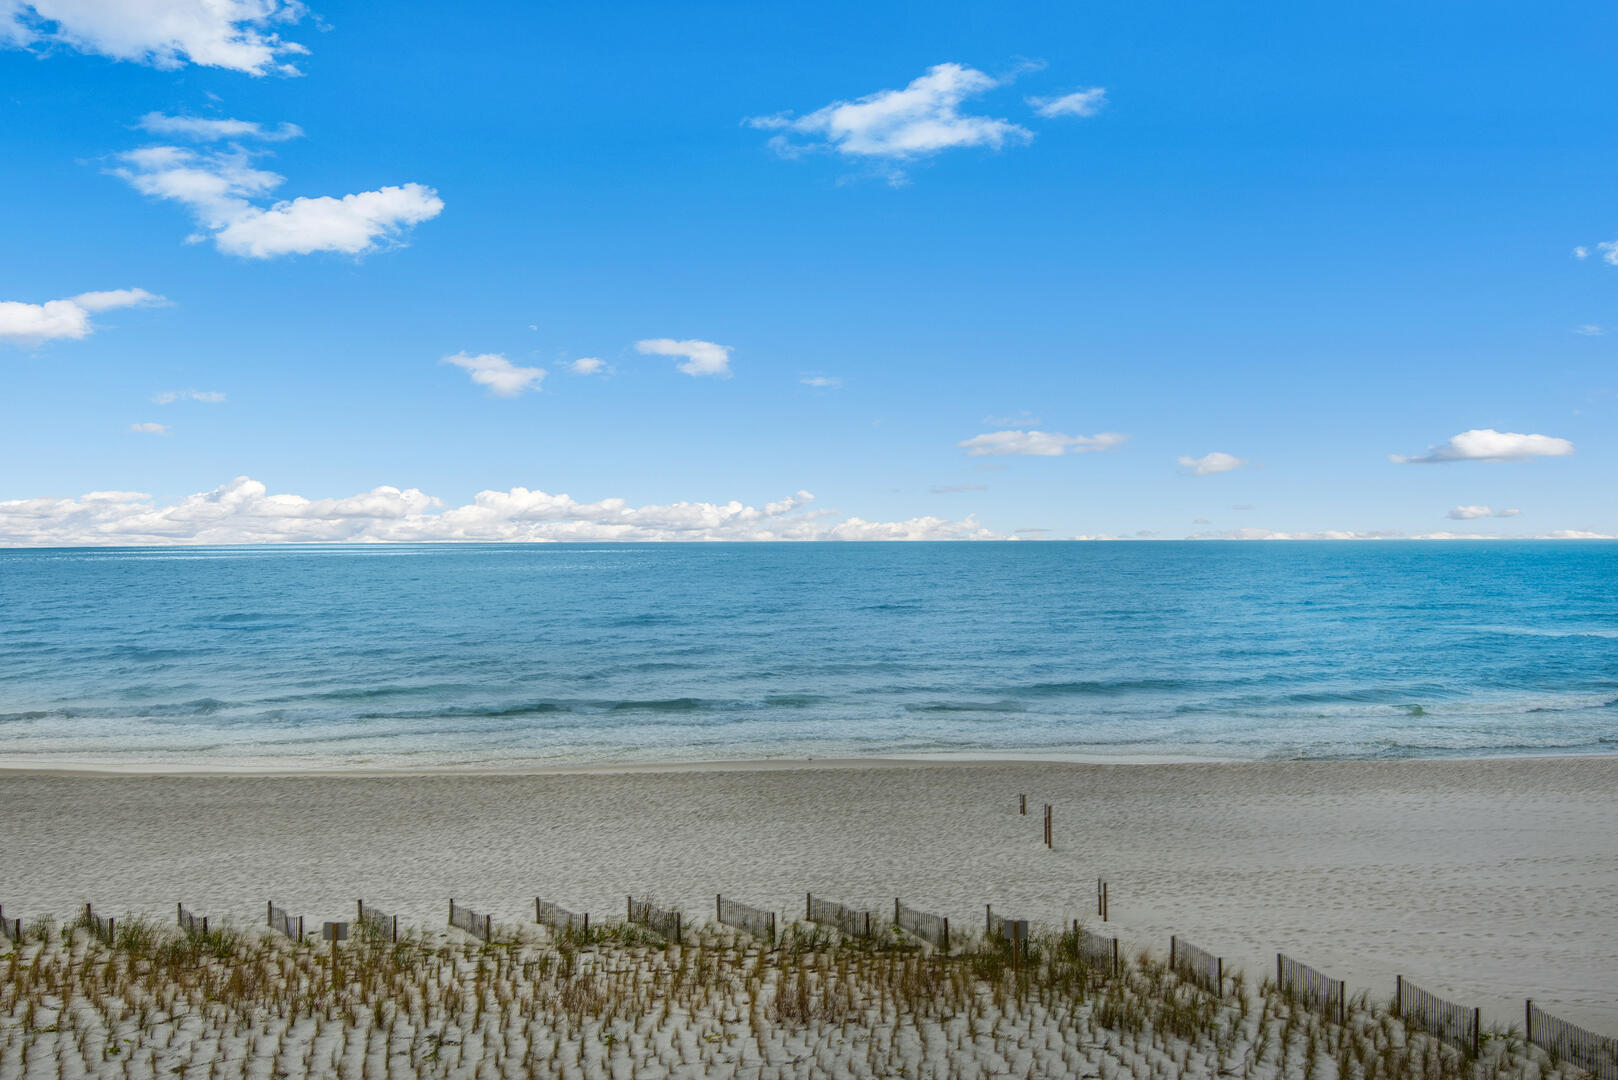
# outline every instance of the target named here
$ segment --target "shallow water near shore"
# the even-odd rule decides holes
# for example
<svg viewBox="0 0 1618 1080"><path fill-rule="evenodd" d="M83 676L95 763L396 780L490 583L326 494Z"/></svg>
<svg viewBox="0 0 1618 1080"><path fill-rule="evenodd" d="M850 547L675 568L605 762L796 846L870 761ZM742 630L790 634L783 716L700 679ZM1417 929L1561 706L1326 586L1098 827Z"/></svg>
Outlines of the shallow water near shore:
<svg viewBox="0 0 1618 1080"><path fill-rule="evenodd" d="M333 768L463 767L930 754L1256 759L1562 754L1618 751L1618 544L1590 542L1244 544L434 545L0 551L0 761L9 766Z"/></svg>

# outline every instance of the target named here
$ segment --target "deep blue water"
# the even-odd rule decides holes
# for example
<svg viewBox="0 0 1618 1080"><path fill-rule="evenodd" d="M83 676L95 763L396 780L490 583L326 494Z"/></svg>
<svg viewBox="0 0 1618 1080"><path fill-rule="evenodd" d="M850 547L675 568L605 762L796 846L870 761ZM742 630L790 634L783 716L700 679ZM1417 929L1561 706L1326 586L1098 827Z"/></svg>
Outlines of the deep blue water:
<svg viewBox="0 0 1618 1080"><path fill-rule="evenodd" d="M938 752L1263 758L1618 752L1618 544L1596 542L509 545L0 551L0 763L409 766L865 755Z"/></svg>

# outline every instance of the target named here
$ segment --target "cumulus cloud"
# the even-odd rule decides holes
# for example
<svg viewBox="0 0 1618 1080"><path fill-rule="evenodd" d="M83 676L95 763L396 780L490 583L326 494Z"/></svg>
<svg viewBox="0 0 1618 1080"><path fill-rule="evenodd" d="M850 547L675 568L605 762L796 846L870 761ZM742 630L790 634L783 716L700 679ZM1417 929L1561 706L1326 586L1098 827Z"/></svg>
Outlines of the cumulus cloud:
<svg viewBox="0 0 1618 1080"><path fill-rule="evenodd" d="M841 377L818 375L808 375L799 379L800 383L804 385L819 389L837 389L842 387L844 381Z"/></svg>
<svg viewBox="0 0 1618 1080"><path fill-rule="evenodd" d="M1484 429L1473 429L1454 436L1445 443L1429 447L1426 453L1414 456L1390 455L1392 462L1408 464L1429 464L1462 461L1500 462L1540 457L1568 456L1574 453L1574 445L1565 439L1538 434L1525 434Z"/></svg>
<svg viewBox="0 0 1618 1080"><path fill-rule="evenodd" d="M1596 244L1597 249L1602 252L1601 259L1609 265L1618 265L1618 241L1609 241Z"/></svg>
<svg viewBox="0 0 1618 1080"><path fill-rule="evenodd" d="M473 541L882 540L998 539L970 516L956 521L927 515L900 521L876 521L816 513L807 509L814 496L804 490L757 508L737 501L722 503L688 501L635 507L616 497L588 503L523 487L478 493L469 504L451 507L417 489L385 486L347 498L314 500L291 494L270 494L265 485L245 476L211 490L162 503L138 492L95 492L75 498L37 498L0 502L0 546L42 546L273 543L292 542Z"/></svg>
<svg viewBox="0 0 1618 1080"><path fill-rule="evenodd" d="M1589 251L1587 247L1583 245L1577 245L1572 250L1572 254L1574 258L1582 260L1588 257Z"/></svg>
<svg viewBox="0 0 1618 1080"><path fill-rule="evenodd" d="M223 403L226 399L226 393L217 391L203 391L191 389L162 391L153 395L151 399L154 403L162 405L184 400L192 400L205 403Z"/></svg>
<svg viewBox="0 0 1618 1080"><path fill-rule="evenodd" d="M729 367L731 347L695 339L679 340L667 338L641 340L636 343L636 348L641 354L683 357L685 361L677 366L679 371L692 376L716 376L728 378L732 373Z"/></svg>
<svg viewBox="0 0 1618 1080"><path fill-rule="evenodd" d="M924 158L952 148L983 146L998 149L1007 144L1031 141L1033 133L1009 120L961 113L963 102L1002 85L1002 81L978 70L955 63L935 65L902 89L881 90L852 102L837 101L800 117L788 112L748 119L746 123L755 128L780 132L769 143L784 156L795 156L809 150L824 149L857 159L902 162Z"/></svg>
<svg viewBox="0 0 1618 1080"><path fill-rule="evenodd" d="M1178 458L1178 464L1196 476L1212 475L1231 471L1246 465L1248 461L1224 452L1211 452L1201 458L1182 456Z"/></svg>
<svg viewBox="0 0 1618 1080"><path fill-rule="evenodd" d="M359 256L384 245L401 245L405 230L438 215L445 206L434 189L413 182L345 196L301 197L264 206L255 201L285 182L283 176L253 167L250 154L238 147L223 151L199 151L177 146L151 146L119 155L120 165L111 171L144 195L178 202L188 208L203 231L188 238L192 243L211 237L218 251L244 257L261 258L326 251Z"/></svg>
<svg viewBox="0 0 1618 1080"><path fill-rule="evenodd" d="M528 390L538 391L547 373L543 368L516 366L500 354L471 355L463 351L452 356L445 357L442 362L459 367L466 371L474 383L488 388L492 394L502 397L515 397Z"/></svg>
<svg viewBox="0 0 1618 1080"><path fill-rule="evenodd" d="M156 111L145 114L137 123L138 128L157 135L191 139L197 141L210 141L230 139L251 139L263 141L284 141L300 137L305 133L298 125L284 122L276 128L267 129L257 122L228 118L207 118L184 115L167 115Z"/></svg>
<svg viewBox="0 0 1618 1080"><path fill-rule="evenodd" d="M298 69L285 57L308 53L303 45L282 39L276 27L297 22L307 11L297 0L0 0L0 44L21 47L56 44L93 54L165 68L178 68L186 63L228 69L258 76L267 74L298 75Z"/></svg>
<svg viewBox="0 0 1618 1080"><path fill-rule="evenodd" d="M0 301L0 343L32 345L55 339L82 339L94 331L91 314L118 308L161 303L164 298L142 289L126 289L83 293L73 297L36 304L16 301Z"/></svg>
<svg viewBox="0 0 1618 1080"><path fill-rule="evenodd" d="M1029 429L1025 430L1007 430L981 434L955 444L972 456L1010 455L1057 456L1113 449L1128 440L1126 435L1115 433L1100 433L1092 436L1060 434Z"/></svg>
<svg viewBox="0 0 1618 1080"><path fill-rule="evenodd" d="M130 430L136 433L166 435L171 431L168 425L154 422L139 422L130 425Z"/></svg>
<svg viewBox="0 0 1618 1080"><path fill-rule="evenodd" d="M605 364L600 358L579 358L567 365L567 369L574 375L591 375L601 373L608 370Z"/></svg>
<svg viewBox="0 0 1618 1080"><path fill-rule="evenodd" d="M1460 520L1470 520L1492 516L1502 518L1516 517L1521 513L1520 509L1514 508L1504 508L1497 511L1487 505L1462 505L1452 508L1446 515L1449 519Z"/></svg>
<svg viewBox="0 0 1618 1080"><path fill-rule="evenodd" d="M1025 100L1039 116L1046 118L1057 118L1067 116L1088 117L1096 115L1106 103L1106 88L1093 87L1054 97L1030 97Z"/></svg>

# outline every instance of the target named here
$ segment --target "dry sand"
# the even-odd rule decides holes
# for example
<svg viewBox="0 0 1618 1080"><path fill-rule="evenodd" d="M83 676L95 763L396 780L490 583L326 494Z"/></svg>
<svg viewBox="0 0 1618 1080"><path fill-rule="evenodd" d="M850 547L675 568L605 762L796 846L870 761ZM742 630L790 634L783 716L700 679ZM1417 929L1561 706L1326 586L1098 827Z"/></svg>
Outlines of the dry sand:
<svg viewBox="0 0 1618 1080"><path fill-rule="evenodd" d="M266 898L317 922L350 917L357 897L423 925L442 925L449 896L508 921L531 919L535 894L598 916L619 914L630 891L707 916L717 891L798 918L806 891L881 910L895 898L978 929L986 902L1010 917L1094 923L1095 878L1109 879L1113 924L1129 943L1165 952L1171 932L1263 975L1280 949L1386 999L1399 972L1435 992L1484 1008L1486 1021L1520 1024L1523 998L1598 1031L1618 1034L1618 757L1452 761L1131 765L875 762L489 775L164 776L0 773L0 901L8 915L70 915L87 900L106 913L171 913L176 899L209 916L261 921ZM1055 805L1055 851L1041 845L1040 807ZM1027 793L1030 815L1017 815L1017 794Z"/></svg>

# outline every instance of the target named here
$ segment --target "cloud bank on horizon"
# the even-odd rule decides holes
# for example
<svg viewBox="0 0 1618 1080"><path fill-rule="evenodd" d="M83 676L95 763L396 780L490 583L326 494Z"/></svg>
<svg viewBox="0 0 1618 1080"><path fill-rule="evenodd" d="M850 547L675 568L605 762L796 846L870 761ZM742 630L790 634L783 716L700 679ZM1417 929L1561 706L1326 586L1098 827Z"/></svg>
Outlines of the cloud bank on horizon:
<svg viewBox="0 0 1618 1080"><path fill-rule="evenodd" d="M124 546L182 544L243 544L332 542L747 541L996 539L970 515L954 521L928 515L900 521L874 521L807 508L815 496L804 490L757 508L734 500L727 503L688 501L635 507L618 497L582 503L569 496L522 488L479 492L471 503L451 508L419 489L382 486L351 497L313 500L292 494L270 494L265 485L244 475L209 491L162 503L141 492L93 491L76 498L40 498L0 501L0 546ZM136 429L163 435L162 425L149 424Z"/></svg>

